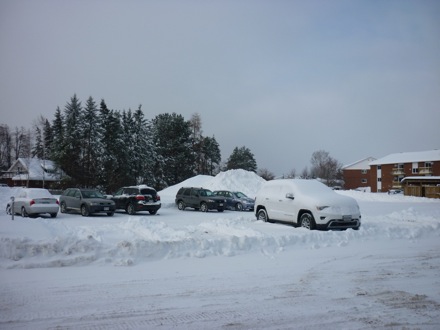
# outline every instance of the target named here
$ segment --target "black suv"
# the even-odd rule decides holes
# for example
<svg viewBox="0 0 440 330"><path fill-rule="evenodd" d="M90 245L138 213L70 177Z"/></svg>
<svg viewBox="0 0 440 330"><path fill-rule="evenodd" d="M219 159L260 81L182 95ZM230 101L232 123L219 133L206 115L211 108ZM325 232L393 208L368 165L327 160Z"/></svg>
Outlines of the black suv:
<svg viewBox="0 0 440 330"><path fill-rule="evenodd" d="M80 212L82 216L88 216L94 213L107 213L108 216L113 216L115 209L115 203L111 200L107 199L103 194L96 190L90 189L68 188L62 194L59 199L61 213L65 213L69 211L76 211Z"/></svg>
<svg viewBox="0 0 440 330"><path fill-rule="evenodd" d="M215 209L220 212L224 212L225 204L226 200L222 197L214 196L210 190L202 188L188 187L181 187L177 193L175 201L177 205L179 210L183 210L187 207L193 208L197 210L201 210L203 212L207 212L208 210Z"/></svg>
<svg viewBox="0 0 440 330"><path fill-rule="evenodd" d="M111 198L116 204L116 209L121 209L125 210L128 214L133 215L139 211L147 211L152 215L156 214L161 207L160 197L157 193L155 189L150 187L146 185L140 185L138 186L133 186L123 187L118 190Z"/></svg>

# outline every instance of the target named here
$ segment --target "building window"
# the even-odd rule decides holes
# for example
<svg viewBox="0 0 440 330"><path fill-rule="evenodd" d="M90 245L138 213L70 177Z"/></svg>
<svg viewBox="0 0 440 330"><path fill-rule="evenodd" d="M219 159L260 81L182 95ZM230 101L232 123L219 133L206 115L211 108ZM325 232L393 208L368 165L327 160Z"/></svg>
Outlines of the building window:
<svg viewBox="0 0 440 330"><path fill-rule="evenodd" d="M412 168L412 174L418 174L418 168Z"/></svg>
<svg viewBox="0 0 440 330"><path fill-rule="evenodd" d="M365 169L361 171L361 174L367 174L367 169L366 171Z"/></svg>
<svg viewBox="0 0 440 330"><path fill-rule="evenodd" d="M367 182L367 179L363 179L360 181L364 184L368 183Z"/></svg>
<svg viewBox="0 0 440 330"><path fill-rule="evenodd" d="M377 169L380 170L381 170L381 165L377 165Z"/></svg>
<svg viewBox="0 0 440 330"><path fill-rule="evenodd" d="M380 182L381 182L381 178L378 178L377 181Z"/></svg>

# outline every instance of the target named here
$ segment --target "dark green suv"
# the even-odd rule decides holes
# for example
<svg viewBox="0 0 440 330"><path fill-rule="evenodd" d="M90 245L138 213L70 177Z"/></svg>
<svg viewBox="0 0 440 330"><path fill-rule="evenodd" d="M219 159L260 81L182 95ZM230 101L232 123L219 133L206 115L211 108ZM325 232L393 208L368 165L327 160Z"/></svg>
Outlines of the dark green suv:
<svg viewBox="0 0 440 330"><path fill-rule="evenodd" d="M202 212L206 212L209 210L216 210L220 212L224 212L226 200L222 197L212 195L214 194L210 190L202 188L190 187L181 187L177 193L175 201L177 205L179 210L183 210L187 207L193 208L197 210L201 210Z"/></svg>

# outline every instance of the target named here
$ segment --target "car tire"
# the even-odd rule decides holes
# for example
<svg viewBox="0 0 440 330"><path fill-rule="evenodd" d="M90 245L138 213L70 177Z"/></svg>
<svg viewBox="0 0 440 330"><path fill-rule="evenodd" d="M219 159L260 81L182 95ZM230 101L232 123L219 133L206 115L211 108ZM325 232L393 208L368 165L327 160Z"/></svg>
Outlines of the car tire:
<svg viewBox="0 0 440 330"><path fill-rule="evenodd" d="M63 213L67 213L67 210L65 202L62 202L60 206L60 212Z"/></svg>
<svg viewBox="0 0 440 330"><path fill-rule="evenodd" d="M235 210L238 211L243 211L243 205L241 203L237 203L235 206Z"/></svg>
<svg viewBox="0 0 440 330"><path fill-rule="evenodd" d="M89 210L86 204L82 204L84 205L81 205L81 215L84 216L89 216Z"/></svg>
<svg viewBox="0 0 440 330"><path fill-rule="evenodd" d="M113 216L115 212L114 211L112 212L107 212L108 217L109 216Z"/></svg>
<svg viewBox="0 0 440 330"><path fill-rule="evenodd" d="M313 217L312 214L308 213L303 213L300 218L300 227L312 230L315 228L315 222Z"/></svg>
<svg viewBox="0 0 440 330"><path fill-rule="evenodd" d="M56 218L57 217L57 213L52 213L50 214L51 218Z"/></svg>
<svg viewBox="0 0 440 330"><path fill-rule="evenodd" d="M185 205L183 201L178 201L178 205L177 203L178 209L183 211L185 209Z"/></svg>
<svg viewBox="0 0 440 330"><path fill-rule="evenodd" d="M260 220L265 222L269 222L269 218L265 209L260 209L257 214L257 220Z"/></svg>
<svg viewBox="0 0 440 330"><path fill-rule="evenodd" d="M224 212L224 209L218 209L218 212Z"/></svg>
<svg viewBox="0 0 440 330"><path fill-rule="evenodd" d="M136 213L134 205L131 203L130 202L127 206L126 211L129 215L134 215Z"/></svg>
<svg viewBox="0 0 440 330"><path fill-rule="evenodd" d="M203 212L208 212L208 205L204 202L202 202L200 206L200 211Z"/></svg>
<svg viewBox="0 0 440 330"><path fill-rule="evenodd" d="M22 207L21 210L21 216L24 217L28 217L28 213L26 211L25 207Z"/></svg>
<svg viewBox="0 0 440 330"><path fill-rule="evenodd" d="M149 211L150 215L155 215L157 212L157 210L153 210Z"/></svg>

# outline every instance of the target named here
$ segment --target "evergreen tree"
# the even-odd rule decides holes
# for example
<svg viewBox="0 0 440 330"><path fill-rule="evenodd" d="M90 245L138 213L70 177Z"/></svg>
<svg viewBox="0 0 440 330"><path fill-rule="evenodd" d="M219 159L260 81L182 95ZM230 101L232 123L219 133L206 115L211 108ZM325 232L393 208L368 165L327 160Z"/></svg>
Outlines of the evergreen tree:
<svg viewBox="0 0 440 330"><path fill-rule="evenodd" d="M153 121L155 135L153 139L155 145L163 163L161 168L155 167L156 186L160 189L170 185L177 184L194 175L195 171L195 158L192 151L191 130L189 122L185 121L182 115L172 114L161 114L155 117Z"/></svg>
<svg viewBox="0 0 440 330"><path fill-rule="evenodd" d="M257 171L257 164L255 160L254 156L250 150L244 146L240 148L235 147L231 155L227 161L227 170L234 169L242 169L255 172Z"/></svg>
<svg viewBox="0 0 440 330"><path fill-rule="evenodd" d="M99 182L105 190L109 193L115 192L121 186L125 185L125 179L120 176L125 175L120 172L120 163L125 159L124 154L125 151L122 139L122 127L119 113L108 109L103 99L100 105L100 121L101 125L100 140L102 147L102 151L99 158L100 168Z"/></svg>
<svg viewBox="0 0 440 330"><path fill-rule="evenodd" d="M79 178L83 186L93 187L98 184L98 165L97 163L98 153L100 149L99 136L100 131L96 128L100 126L97 106L92 97L89 97L86 102L85 106L81 112L79 125L81 134L81 156L80 156L82 171L81 169L82 174L81 178Z"/></svg>
<svg viewBox="0 0 440 330"><path fill-rule="evenodd" d="M40 127L36 126L35 129L35 145L33 146L31 155L32 157L36 157L41 159L45 159L44 156L45 156L44 149L44 145L41 131Z"/></svg>
<svg viewBox="0 0 440 330"><path fill-rule="evenodd" d="M211 137L204 137L202 145L203 163L202 170L202 174L214 175L214 168L215 168L214 164L218 166L221 161L221 154L220 150L219 145L214 137L210 138Z"/></svg>
<svg viewBox="0 0 440 330"><path fill-rule="evenodd" d="M44 150L45 158L49 160L52 154L52 150L53 138L52 128L49 121L46 118L45 121L43 131L43 141L45 152Z"/></svg>
<svg viewBox="0 0 440 330"><path fill-rule="evenodd" d="M51 129L52 138L52 142L50 146L50 157L55 163L57 167L62 169L62 159L64 151L64 136L63 117L61 111L59 107L57 107Z"/></svg>
<svg viewBox="0 0 440 330"><path fill-rule="evenodd" d="M82 165L82 149L81 145L82 131L80 125L81 119L81 103L75 94L65 106L63 126L64 132L64 138L62 146L62 150L60 160L60 167L76 182L84 176Z"/></svg>

